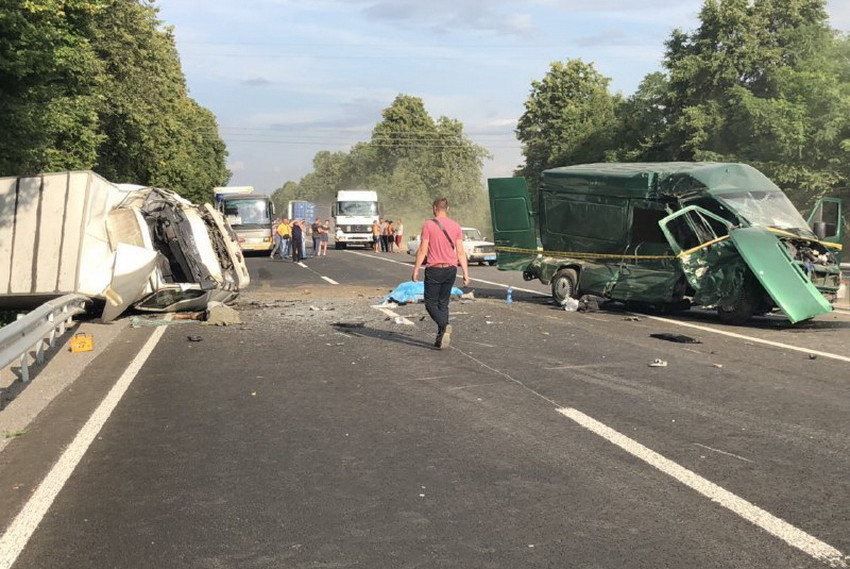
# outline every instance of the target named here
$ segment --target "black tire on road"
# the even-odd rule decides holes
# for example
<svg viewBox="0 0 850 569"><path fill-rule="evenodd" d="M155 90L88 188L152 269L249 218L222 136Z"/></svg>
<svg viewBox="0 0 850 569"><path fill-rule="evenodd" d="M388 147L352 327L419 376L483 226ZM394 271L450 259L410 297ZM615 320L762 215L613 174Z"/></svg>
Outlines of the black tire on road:
<svg viewBox="0 0 850 569"><path fill-rule="evenodd" d="M495 266L497 263L497 261L488 261L488 265L491 266Z"/></svg>
<svg viewBox="0 0 850 569"><path fill-rule="evenodd" d="M578 298L578 290L577 283L578 279L577 272L573 269L569 268L565 268L558 271L551 280L551 289L553 299L560 305L565 299L570 297L574 298Z"/></svg>

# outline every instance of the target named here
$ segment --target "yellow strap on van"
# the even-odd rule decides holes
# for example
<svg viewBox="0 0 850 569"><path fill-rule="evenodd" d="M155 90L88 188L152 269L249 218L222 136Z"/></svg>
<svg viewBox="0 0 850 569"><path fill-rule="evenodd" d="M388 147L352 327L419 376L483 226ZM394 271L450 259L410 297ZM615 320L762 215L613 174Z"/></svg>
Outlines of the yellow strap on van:
<svg viewBox="0 0 850 569"><path fill-rule="evenodd" d="M786 231L770 227L766 227L767 230L775 233L795 238L813 242L817 243L827 248L834 249L838 251L843 251L843 245L839 243L828 242L820 241L820 240L803 237Z"/></svg>
<svg viewBox="0 0 850 569"><path fill-rule="evenodd" d="M622 259L626 258L630 259L651 260L675 259L677 257L671 256L657 256L641 255L619 254L608 254L580 252L569 252L536 250L510 247L495 247L496 252L516 253L521 254L540 255L559 257L566 257L578 259Z"/></svg>

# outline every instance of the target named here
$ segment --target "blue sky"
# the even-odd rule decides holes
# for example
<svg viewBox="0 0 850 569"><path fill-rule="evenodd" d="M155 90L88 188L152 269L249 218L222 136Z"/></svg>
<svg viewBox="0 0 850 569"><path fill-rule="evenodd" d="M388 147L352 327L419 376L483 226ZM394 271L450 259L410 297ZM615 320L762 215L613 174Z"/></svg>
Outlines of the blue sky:
<svg viewBox="0 0 850 569"><path fill-rule="evenodd" d="M484 164L484 177L509 175L523 161L514 130L533 81L544 77L552 61L581 58L612 79L611 90L630 95L645 75L660 68L665 42L674 28L694 29L702 0L525 0L521 2L498 0L159 0L160 19L173 28L191 96L217 115L222 138L227 142L233 185L253 185L258 191L271 192L288 180L298 180L312 169L312 157L321 150L346 151L356 142L367 141L384 108L400 93L420 97L431 117L447 116L462 122L469 137L495 156ZM850 31L850 1L828 0L828 9L833 27Z"/></svg>

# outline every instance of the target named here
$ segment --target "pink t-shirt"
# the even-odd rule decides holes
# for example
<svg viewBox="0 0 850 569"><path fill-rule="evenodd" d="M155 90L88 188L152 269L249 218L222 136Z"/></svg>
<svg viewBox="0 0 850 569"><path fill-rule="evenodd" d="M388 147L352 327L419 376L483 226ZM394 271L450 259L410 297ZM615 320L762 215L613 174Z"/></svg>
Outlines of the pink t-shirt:
<svg viewBox="0 0 850 569"><path fill-rule="evenodd" d="M429 220L424 223L422 230L421 237L422 242L427 239L429 243L427 254L427 266L431 266L435 264L442 264L457 265L457 254L446 237L439 225L432 220ZM462 239L462 233L460 225L448 217L440 217L439 220L443 227L451 238L453 243L457 244L457 240Z"/></svg>

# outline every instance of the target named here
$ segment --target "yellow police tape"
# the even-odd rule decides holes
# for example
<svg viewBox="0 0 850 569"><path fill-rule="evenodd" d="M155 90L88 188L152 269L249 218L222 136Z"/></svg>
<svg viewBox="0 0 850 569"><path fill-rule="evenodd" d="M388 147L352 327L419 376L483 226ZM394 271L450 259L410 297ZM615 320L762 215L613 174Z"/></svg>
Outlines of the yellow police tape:
<svg viewBox="0 0 850 569"><path fill-rule="evenodd" d="M496 252L501 252L564 257L579 259L620 259L657 260L667 260L685 257L701 250L728 239L729 234L712 240L682 252L675 256L614 254L610 254L579 252L547 251L539 248L535 250L511 247L495 247ZM803 238L792 233L772 228L766 228L770 231L784 235L818 243L827 248L835 249L839 251L843 248L841 244Z"/></svg>
<svg viewBox="0 0 850 569"><path fill-rule="evenodd" d="M541 249L536 250L511 247L495 247L496 252L503 252L535 255L540 254L548 256L568 257L579 259L620 259L627 257L630 259L654 260L665 259L675 259L675 256L658 256L638 255L610 254L579 252L545 251Z"/></svg>

